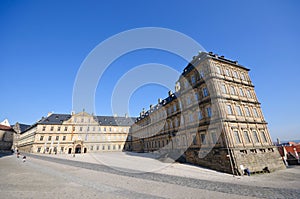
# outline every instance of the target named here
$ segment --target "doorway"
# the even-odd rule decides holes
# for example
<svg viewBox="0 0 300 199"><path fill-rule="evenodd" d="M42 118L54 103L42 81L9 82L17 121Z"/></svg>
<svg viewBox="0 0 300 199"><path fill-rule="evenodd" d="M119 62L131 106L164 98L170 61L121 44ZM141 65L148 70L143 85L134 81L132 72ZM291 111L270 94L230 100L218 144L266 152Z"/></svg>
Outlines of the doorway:
<svg viewBox="0 0 300 199"><path fill-rule="evenodd" d="M75 153L81 153L81 145L77 145L75 149Z"/></svg>

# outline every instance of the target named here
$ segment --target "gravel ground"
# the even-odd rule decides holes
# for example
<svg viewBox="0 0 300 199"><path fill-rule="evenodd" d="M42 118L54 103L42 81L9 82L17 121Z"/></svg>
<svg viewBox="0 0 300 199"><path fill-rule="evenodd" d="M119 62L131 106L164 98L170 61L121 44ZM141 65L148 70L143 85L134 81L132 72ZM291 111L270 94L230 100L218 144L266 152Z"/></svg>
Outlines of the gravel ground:
<svg viewBox="0 0 300 199"><path fill-rule="evenodd" d="M76 198L181 198L292 198L299 198L300 192L299 178L300 176L300 167L295 167L269 174L240 177L233 177L230 175L194 166L175 163L163 163L148 156L146 158L139 154L111 153L104 153L102 154L88 154L72 156L68 155L39 155L27 154L27 161L24 163L19 159L14 156L0 156L0 174L1 178L0 189L0 198L65 198L69 197Z"/></svg>

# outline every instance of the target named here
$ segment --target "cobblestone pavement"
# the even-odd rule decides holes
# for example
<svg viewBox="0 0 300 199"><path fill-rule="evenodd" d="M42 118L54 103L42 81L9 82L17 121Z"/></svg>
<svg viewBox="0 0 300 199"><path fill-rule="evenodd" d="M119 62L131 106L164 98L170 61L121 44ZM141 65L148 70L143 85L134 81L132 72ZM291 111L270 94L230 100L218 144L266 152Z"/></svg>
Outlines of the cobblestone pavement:
<svg viewBox="0 0 300 199"><path fill-rule="evenodd" d="M300 190L290 187L284 188L277 188L265 186L261 186L232 183L203 179L187 177L151 172L135 172L131 170L127 172L123 169L113 168L100 164L85 162L62 159L53 157L28 154L29 160L23 163L14 156L8 156L0 158L1 174L1 182L0 187L1 193L0 197L21 198L32 198L65 198L71 195L74 199L82 197L87 198L99 197L102 198L221 198L290 198L292 199L299 198ZM295 177L296 183L299 178L300 169L297 168Z"/></svg>

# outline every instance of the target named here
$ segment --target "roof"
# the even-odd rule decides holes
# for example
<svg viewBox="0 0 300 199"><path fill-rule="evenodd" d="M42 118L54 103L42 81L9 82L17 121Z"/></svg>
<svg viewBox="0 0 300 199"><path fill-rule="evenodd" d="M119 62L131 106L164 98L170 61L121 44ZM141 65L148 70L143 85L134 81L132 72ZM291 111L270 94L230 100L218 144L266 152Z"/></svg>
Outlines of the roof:
<svg viewBox="0 0 300 199"><path fill-rule="evenodd" d="M4 125L0 124L0 130L7 130L12 131L13 129L9 126Z"/></svg>
<svg viewBox="0 0 300 199"><path fill-rule="evenodd" d="M135 118L127 117L123 117L105 116L96 116L96 118L98 121L100 125L115 126L128 126L132 125ZM37 124L51 125L52 124L57 125L61 124L65 121L69 120L72 116L71 114L51 114L50 116L43 118L39 121L38 120Z"/></svg>
<svg viewBox="0 0 300 199"><path fill-rule="evenodd" d="M106 116L97 116L98 121L100 125L115 126L129 126L133 124L135 119L136 118L130 117L122 117Z"/></svg>
<svg viewBox="0 0 300 199"><path fill-rule="evenodd" d="M71 117L71 115L69 114L51 114L51 115L45 118L44 117L39 121L36 123L41 124L61 124L65 121L70 119Z"/></svg>
<svg viewBox="0 0 300 199"><path fill-rule="evenodd" d="M135 118L135 120L136 122L148 116L154 112L158 110L163 106L165 106L170 103L174 100L178 98L179 93L177 92L173 93L169 94L170 95L157 104L155 105L151 108L140 115L139 117Z"/></svg>
<svg viewBox="0 0 300 199"><path fill-rule="evenodd" d="M210 58L217 61L233 65L242 69L247 70L245 71L249 71L251 70L242 65L238 63L238 61L228 59L223 56L218 56L218 54L214 54L213 52L206 53L208 52L201 52L196 56L194 56L192 61L184 68L182 75L183 75L191 71L199 62L199 59L201 63L204 59L205 58Z"/></svg>
<svg viewBox="0 0 300 199"><path fill-rule="evenodd" d="M31 125L23 124L19 123L20 129L21 133L22 132L29 128Z"/></svg>

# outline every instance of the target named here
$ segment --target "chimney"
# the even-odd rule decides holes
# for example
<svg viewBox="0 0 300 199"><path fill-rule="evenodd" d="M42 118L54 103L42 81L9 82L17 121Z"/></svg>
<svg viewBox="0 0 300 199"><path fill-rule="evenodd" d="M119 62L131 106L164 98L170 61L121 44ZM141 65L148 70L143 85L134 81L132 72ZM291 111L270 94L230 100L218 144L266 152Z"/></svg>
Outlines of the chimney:
<svg viewBox="0 0 300 199"><path fill-rule="evenodd" d="M174 93L170 90L168 92L169 97L170 96Z"/></svg>
<svg viewBox="0 0 300 199"><path fill-rule="evenodd" d="M125 114L125 118L128 118L128 114L126 112Z"/></svg>
<svg viewBox="0 0 300 199"><path fill-rule="evenodd" d="M162 103L162 99L160 97L158 100L158 103Z"/></svg>
<svg viewBox="0 0 300 199"><path fill-rule="evenodd" d="M47 117L51 116L53 113L54 112L48 112Z"/></svg>
<svg viewBox="0 0 300 199"><path fill-rule="evenodd" d="M153 109L153 105L151 103L150 105L150 109Z"/></svg>

